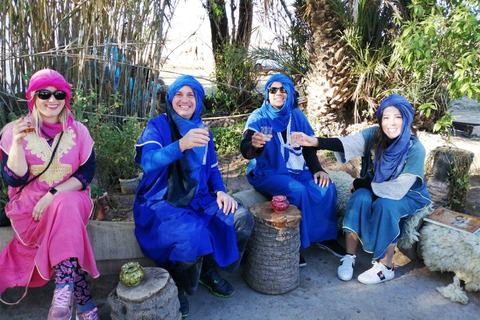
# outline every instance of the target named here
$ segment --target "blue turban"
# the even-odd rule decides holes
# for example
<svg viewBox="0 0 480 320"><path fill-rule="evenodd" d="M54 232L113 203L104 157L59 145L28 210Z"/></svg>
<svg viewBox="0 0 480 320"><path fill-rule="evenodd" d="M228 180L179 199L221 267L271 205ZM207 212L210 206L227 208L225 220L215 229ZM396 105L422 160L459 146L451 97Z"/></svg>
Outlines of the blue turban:
<svg viewBox="0 0 480 320"><path fill-rule="evenodd" d="M392 106L396 108L401 112L403 120L402 129L400 134L389 147L384 150L380 158L375 159L374 166L375 173L373 182L381 182L398 177L403 167L403 162L404 162L410 146L411 132L410 128L413 121L414 113L413 108L407 99L400 95L392 94L382 101L376 113L376 116L379 123L385 109ZM382 130L381 126L378 130Z"/></svg>
<svg viewBox="0 0 480 320"><path fill-rule="evenodd" d="M283 74L273 74L265 84L264 101L260 109L261 115L269 119L274 131L277 132L283 132L287 127L290 117L291 111L298 106L298 100L295 91L294 85L292 80L287 76ZM269 89L273 82L280 82L285 89L287 93L287 97L283 106L280 110L275 109L270 103L268 99L269 97Z"/></svg>
<svg viewBox="0 0 480 320"><path fill-rule="evenodd" d="M178 78L170 85L168 89L166 98L167 108L167 114L171 116L177 127L181 135L184 136L190 130L194 128L198 128L200 123L202 123L200 116L203 110L203 100L205 93L202 85L193 77L189 75L183 75ZM192 88L195 96L196 102L196 108L194 114L190 120L183 118L177 114L173 108L172 103L173 99L178 91L184 87L184 86L188 86Z"/></svg>

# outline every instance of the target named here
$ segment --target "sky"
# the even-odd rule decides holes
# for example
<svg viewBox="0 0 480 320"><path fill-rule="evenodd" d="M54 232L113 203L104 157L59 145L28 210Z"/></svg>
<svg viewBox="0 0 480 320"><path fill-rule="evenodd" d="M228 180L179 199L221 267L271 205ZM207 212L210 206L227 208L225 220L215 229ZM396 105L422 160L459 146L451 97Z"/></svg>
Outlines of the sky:
<svg viewBox="0 0 480 320"><path fill-rule="evenodd" d="M166 47L164 53L164 57L170 53L169 58L171 60L175 59L176 63L186 66L194 66L208 64L213 66L213 55L211 49L211 45L210 26L208 18L200 0L188 0L188 2L180 0L172 22L172 28L168 31ZM273 41L274 35L269 29L262 25L258 19L254 19L254 26L255 31L251 40L253 46L269 46ZM259 11L259 8L254 9Z"/></svg>

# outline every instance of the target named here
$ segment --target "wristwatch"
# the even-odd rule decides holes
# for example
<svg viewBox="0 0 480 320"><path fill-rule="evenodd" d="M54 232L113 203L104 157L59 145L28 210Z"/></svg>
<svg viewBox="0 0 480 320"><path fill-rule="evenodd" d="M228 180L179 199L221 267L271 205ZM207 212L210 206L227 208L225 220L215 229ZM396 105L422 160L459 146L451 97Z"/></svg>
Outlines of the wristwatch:
<svg viewBox="0 0 480 320"><path fill-rule="evenodd" d="M57 189L53 188L52 187L49 191L49 193L50 193L55 196L56 192L57 194Z"/></svg>

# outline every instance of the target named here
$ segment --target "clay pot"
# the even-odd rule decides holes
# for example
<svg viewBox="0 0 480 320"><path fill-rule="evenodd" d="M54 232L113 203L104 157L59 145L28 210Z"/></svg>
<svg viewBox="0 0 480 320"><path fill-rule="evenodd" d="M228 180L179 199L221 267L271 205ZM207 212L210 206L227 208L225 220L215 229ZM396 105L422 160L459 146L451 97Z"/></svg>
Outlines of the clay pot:
<svg viewBox="0 0 480 320"><path fill-rule="evenodd" d="M125 264L121 267L120 277L119 275L119 277L121 282L128 286L134 286L139 284L143 278L144 276L144 271L142 266L137 262L129 262Z"/></svg>
<svg viewBox="0 0 480 320"><path fill-rule="evenodd" d="M280 195L276 195L278 196L273 196L272 200L270 204L271 208L275 211L273 212L280 212L284 211L289 207L289 203L286 196Z"/></svg>
<svg viewBox="0 0 480 320"><path fill-rule="evenodd" d="M138 186L139 182L138 176L137 178L127 179L119 179L120 184L122 193L127 194L135 194L137 186Z"/></svg>

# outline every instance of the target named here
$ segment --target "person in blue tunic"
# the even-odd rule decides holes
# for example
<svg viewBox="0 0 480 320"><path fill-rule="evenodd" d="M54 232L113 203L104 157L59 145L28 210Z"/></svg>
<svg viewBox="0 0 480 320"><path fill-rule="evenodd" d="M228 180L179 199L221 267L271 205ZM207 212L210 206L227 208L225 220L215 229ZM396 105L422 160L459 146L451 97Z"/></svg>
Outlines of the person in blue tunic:
<svg viewBox="0 0 480 320"><path fill-rule="evenodd" d="M163 268L167 269L177 284L183 318L189 315L189 307L186 294L192 295L196 290L199 283L204 284L215 296L230 297L234 292L233 287L218 274L218 265L231 272L236 272L255 223L250 212L241 206L230 196L226 193L219 169L211 133L206 129L200 116L203 109L204 90L201 84L191 76L186 75L178 78L167 90L167 112L150 120L143 132L136 147L135 159L142 167L144 172L143 177L137 189L134 207L135 233L143 253Z"/></svg>
<svg viewBox="0 0 480 320"><path fill-rule="evenodd" d="M373 267L357 276L358 281L365 284L378 284L394 278L393 256L398 238L402 238L404 224L406 219L422 210L428 210L431 200L424 178L425 149L417 137L413 136L410 129L413 119L414 111L410 103L402 96L393 94L384 99L377 110L376 115L379 125L371 127L357 134L339 138L313 138L307 135L295 134L293 138L298 140L300 145L335 151L338 162L345 163L357 156L362 157L360 178L354 180L350 190L352 194L346 208L343 230L346 234L346 243L347 255L342 259L337 271L338 276L341 280L348 281L353 277L357 245L360 240L365 251L373 254Z"/></svg>
<svg viewBox="0 0 480 320"><path fill-rule="evenodd" d="M241 148L242 155L250 160L247 171L247 177L250 184L259 192L268 198L277 195L285 195L290 202L302 211L302 218L300 225L301 248L309 247L312 242L316 242L322 249L326 249L341 258L346 252L336 241L337 236L336 187L319 162L315 148L298 146L290 138L292 132L299 132L314 137L314 132L304 113L297 108L298 102L293 82L289 77L283 74L273 74L266 83L263 104L250 115L245 126ZM272 127L271 141L269 134L262 134L262 127ZM300 266L306 266L305 260L300 255Z"/></svg>

